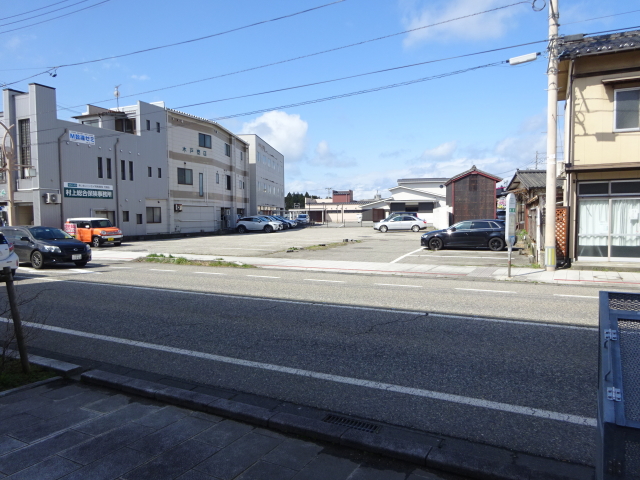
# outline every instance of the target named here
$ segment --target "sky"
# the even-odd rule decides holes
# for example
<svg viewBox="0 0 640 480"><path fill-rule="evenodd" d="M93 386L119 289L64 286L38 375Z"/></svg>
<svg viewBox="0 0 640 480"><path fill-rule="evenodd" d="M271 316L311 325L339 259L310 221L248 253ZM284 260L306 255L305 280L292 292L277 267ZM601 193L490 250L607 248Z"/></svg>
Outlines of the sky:
<svg viewBox="0 0 640 480"><path fill-rule="evenodd" d="M473 166L508 180L517 168L535 168L536 152L543 160L546 146L546 42L549 13L544 1L492 0L257 0L213 0L32 0L5 4L0 11L0 85L25 91L31 81L57 88L58 117L66 120L85 111L86 104L115 108L114 86L119 86L120 105L164 101L168 107L216 121L234 133L256 133L285 155L285 191L327 196L327 189L352 189L356 200L371 199L377 192L386 197L399 178L450 177ZM560 33L564 35L640 27L640 4L635 0L560 0ZM514 67L504 63L509 58L533 52L542 52L536 61ZM559 156L563 147L560 135Z"/></svg>

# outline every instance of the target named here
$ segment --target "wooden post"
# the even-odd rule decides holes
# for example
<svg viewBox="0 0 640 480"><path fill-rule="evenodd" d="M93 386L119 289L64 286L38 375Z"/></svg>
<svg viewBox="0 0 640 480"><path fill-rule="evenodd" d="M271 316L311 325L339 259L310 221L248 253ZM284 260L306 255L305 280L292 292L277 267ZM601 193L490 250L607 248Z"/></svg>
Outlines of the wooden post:
<svg viewBox="0 0 640 480"><path fill-rule="evenodd" d="M24 373L29 375L30 369L26 347L22 330L21 320L16 298L11 269L10 267L4 267L2 271L6 285L7 293L11 310L14 329L23 372Z"/></svg>

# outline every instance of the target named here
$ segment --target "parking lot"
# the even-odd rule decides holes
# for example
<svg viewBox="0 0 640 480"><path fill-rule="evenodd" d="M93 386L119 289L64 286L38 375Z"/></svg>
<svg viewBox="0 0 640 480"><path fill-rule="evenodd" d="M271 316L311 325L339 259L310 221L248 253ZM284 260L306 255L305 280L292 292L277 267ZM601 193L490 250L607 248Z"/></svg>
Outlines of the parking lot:
<svg viewBox="0 0 640 480"><path fill-rule="evenodd" d="M420 237L423 233L406 232L380 233L369 226L357 227L353 226L340 228L321 226L312 226L268 233L258 232L209 236L198 236L175 239L146 241L126 242L120 247L108 246L93 250L102 258L107 252L158 253L178 255L182 254L213 255L243 257L292 258L314 260L322 260L451 265L486 266L507 266L507 251L493 252L487 249L464 249L433 251L421 248ZM527 256L514 251L513 265L528 266L529 261Z"/></svg>

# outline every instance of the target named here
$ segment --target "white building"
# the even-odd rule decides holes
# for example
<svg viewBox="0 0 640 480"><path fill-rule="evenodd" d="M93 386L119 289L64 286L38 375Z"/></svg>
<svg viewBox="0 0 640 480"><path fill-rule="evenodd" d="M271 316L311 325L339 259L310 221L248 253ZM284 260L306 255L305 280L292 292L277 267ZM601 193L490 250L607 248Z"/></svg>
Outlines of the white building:
<svg viewBox="0 0 640 480"><path fill-rule="evenodd" d="M249 145L249 172L250 204L249 215L266 214L273 214L282 215L284 211L284 156L256 134L237 135Z"/></svg>

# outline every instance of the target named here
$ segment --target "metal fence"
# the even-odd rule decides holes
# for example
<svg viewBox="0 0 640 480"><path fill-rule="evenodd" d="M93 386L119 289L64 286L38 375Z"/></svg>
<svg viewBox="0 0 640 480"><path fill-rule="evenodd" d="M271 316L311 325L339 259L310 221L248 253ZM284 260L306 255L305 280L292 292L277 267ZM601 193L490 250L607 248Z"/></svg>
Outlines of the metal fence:
<svg viewBox="0 0 640 480"><path fill-rule="evenodd" d="M596 464L597 479L602 480L617 479L640 479L640 294L609 292L600 292L599 319L599 377L598 400L598 446Z"/></svg>

